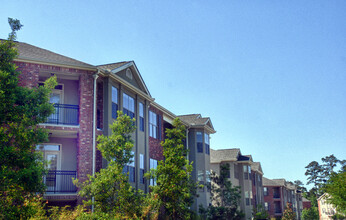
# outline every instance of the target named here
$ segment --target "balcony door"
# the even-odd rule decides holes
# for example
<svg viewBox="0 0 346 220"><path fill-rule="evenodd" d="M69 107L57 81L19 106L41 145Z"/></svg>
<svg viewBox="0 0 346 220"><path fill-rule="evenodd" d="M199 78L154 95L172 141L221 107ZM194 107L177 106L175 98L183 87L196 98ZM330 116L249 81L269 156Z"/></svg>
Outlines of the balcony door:
<svg viewBox="0 0 346 220"><path fill-rule="evenodd" d="M50 103L54 103L55 105L55 112L48 117L48 122L51 123L55 124L59 124L62 122L63 122L64 113L62 108L59 108L59 104L63 104L63 92L62 88L63 88L61 85L60 89L54 89L50 95Z"/></svg>
<svg viewBox="0 0 346 220"><path fill-rule="evenodd" d="M56 175L61 169L61 157L60 152L61 146L57 144L42 144L37 146L37 150L39 150L43 152L44 159L47 163L46 164L46 168L48 169L48 173L45 178L45 183L47 187L47 192L54 192L59 191L60 187L60 175Z"/></svg>

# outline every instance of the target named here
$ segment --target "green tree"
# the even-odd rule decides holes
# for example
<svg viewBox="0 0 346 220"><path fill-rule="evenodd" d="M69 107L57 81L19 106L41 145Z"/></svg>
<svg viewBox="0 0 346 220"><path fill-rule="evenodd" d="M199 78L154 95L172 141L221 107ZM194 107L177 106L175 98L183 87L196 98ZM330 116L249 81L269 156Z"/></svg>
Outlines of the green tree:
<svg viewBox="0 0 346 220"><path fill-rule="evenodd" d="M205 209L201 206L199 211L201 214L206 215L208 219L240 219L245 215L238 210L239 203L241 196L240 187L233 187L231 182L228 178L228 173L229 175L230 169L229 164L222 164L220 167L220 175L218 175L214 172L211 172L210 176L211 182L210 188L212 205Z"/></svg>
<svg viewBox="0 0 346 220"><path fill-rule="evenodd" d="M325 192L329 194L330 196L328 200L328 201L336 207L337 211L345 215L346 213L346 172L344 171L343 171L339 173L333 173L328 181L325 185L324 188Z"/></svg>
<svg viewBox="0 0 346 220"><path fill-rule="evenodd" d="M282 220L294 220L296 219L296 215L293 211L292 209L292 205L289 203L286 204L286 209L284 211L283 215Z"/></svg>
<svg viewBox="0 0 346 220"><path fill-rule="evenodd" d="M97 138L98 143L97 147L101 151L102 155L108 162L107 168L103 169L94 176L87 176L90 178L81 184L77 179L74 183L82 189L78 192L80 196L87 199L86 205L94 205L95 209L95 212L110 217L120 217L135 218L141 216L141 207L144 197L143 193L132 188L129 182L127 174L123 173L124 164L125 165L131 161L133 156L131 152L134 145L131 135L135 130L134 124L134 120L120 111L118 111L118 117L110 127L112 131L111 136L104 136L102 135Z"/></svg>
<svg viewBox="0 0 346 220"><path fill-rule="evenodd" d="M187 152L188 152L183 143L185 136L185 127L177 117L173 122L173 129L166 129L166 134L167 138L161 144L163 148L164 161L159 161L157 169L153 169L145 176L148 178L156 178L157 185L151 187L152 192L150 194L151 201L153 209L152 215L158 214L159 210L163 210L160 214L160 218L181 219L191 219L191 212L189 208L192 204L194 195L195 195L196 184L191 181L192 164L186 158Z"/></svg>
<svg viewBox="0 0 346 220"><path fill-rule="evenodd" d="M322 158L322 164L317 163L319 162L314 161L310 162L305 168L307 169L305 173L305 174L308 178L307 177L308 181L307 184L313 184L313 186L308 192L304 193L304 197L305 197L311 201L312 205L312 206L317 207L317 198L322 195L325 191L324 185L325 186L331 176L335 173L334 169L339 165L341 165L341 168L339 172L344 171L345 167L345 160L341 160L337 159L332 153L332 155Z"/></svg>
<svg viewBox="0 0 346 220"><path fill-rule="evenodd" d="M36 212L32 205L36 197L36 192L43 192L45 188L42 177L45 172L43 159L41 154L35 151L36 144L44 142L48 140L48 134L46 130L38 127L38 123L43 123L49 115L53 113L54 109L52 105L48 103L51 90L56 84L56 80L53 78L46 80L44 87L30 88L22 87L18 86L18 77L21 73L16 70L16 66L13 62L18 53L15 47L16 32L22 27L19 20L8 18L12 31L9 36L9 39L0 41L0 156L1 160L0 175L0 218L12 219L26 218Z"/></svg>
<svg viewBox="0 0 346 220"><path fill-rule="evenodd" d="M269 218L269 214L268 213L262 205L258 205L256 206L258 207L254 208L253 213L254 219L259 220L267 219Z"/></svg>
<svg viewBox="0 0 346 220"><path fill-rule="evenodd" d="M308 209L303 209L302 214L302 219L305 220L310 220L319 219L319 215L318 208L316 207L312 207Z"/></svg>

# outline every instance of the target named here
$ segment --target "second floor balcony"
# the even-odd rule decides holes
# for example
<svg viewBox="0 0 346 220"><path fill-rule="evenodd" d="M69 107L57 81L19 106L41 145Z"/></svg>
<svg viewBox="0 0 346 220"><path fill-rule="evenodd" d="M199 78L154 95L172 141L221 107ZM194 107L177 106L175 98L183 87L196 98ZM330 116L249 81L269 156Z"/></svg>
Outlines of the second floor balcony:
<svg viewBox="0 0 346 220"><path fill-rule="evenodd" d="M47 175L44 177L44 181L47 187L46 194L52 194L71 193L75 193L77 192L77 188L73 183L73 177L74 179L78 176L76 176L76 171L72 171L54 170L49 170Z"/></svg>
<svg viewBox="0 0 346 220"><path fill-rule="evenodd" d="M71 126L79 125L79 105L61 104L54 104L55 112L47 118L46 122L44 122L48 124L61 125L73 125Z"/></svg>

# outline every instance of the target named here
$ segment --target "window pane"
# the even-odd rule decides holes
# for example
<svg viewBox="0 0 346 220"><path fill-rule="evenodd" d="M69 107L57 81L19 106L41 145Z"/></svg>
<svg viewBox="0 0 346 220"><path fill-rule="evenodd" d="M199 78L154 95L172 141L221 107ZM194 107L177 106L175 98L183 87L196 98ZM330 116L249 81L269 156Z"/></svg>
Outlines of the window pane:
<svg viewBox="0 0 346 220"><path fill-rule="evenodd" d="M144 169L144 155L142 154L140 154L140 169Z"/></svg>
<svg viewBox="0 0 346 220"><path fill-rule="evenodd" d="M112 102L114 103L118 103L118 95L117 88L113 87L112 88Z"/></svg>
<svg viewBox="0 0 346 220"><path fill-rule="evenodd" d="M196 136L197 142L202 142L203 144L202 133L200 132L196 132Z"/></svg>
<svg viewBox="0 0 346 220"><path fill-rule="evenodd" d="M129 104L128 95L124 93L123 94L123 108L128 109L130 108L128 108Z"/></svg>
<svg viewBox="0 0 346 220"><path fill-rule="evenodd" d="M134 113L135 110L134 105L134 99L131 97L129 97L129 110Z"/></svg>
<svg viewBox="0 0 346 220"><path fill-rule="evenodd" d="M144 108L143 103L139 103L139 115L140 117L144 117Z"/></svg>
<svg viewBox="0 0 346 220"><path fill-rule="evenodd" d="M48 145L38 145L36 146L36 150L47 151L60 151L60 145L52 145L46 144Z"/></svg>

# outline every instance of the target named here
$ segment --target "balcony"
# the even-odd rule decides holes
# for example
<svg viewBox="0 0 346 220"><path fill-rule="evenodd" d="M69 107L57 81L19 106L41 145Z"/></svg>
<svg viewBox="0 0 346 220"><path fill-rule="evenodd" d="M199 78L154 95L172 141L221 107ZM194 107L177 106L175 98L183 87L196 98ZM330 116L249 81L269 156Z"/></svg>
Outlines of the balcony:
<svg viewBox="0 0 346 220"><path fill-rule="evenodd" d="M46 194L53 194L72 193L76 193L77 191L77 187L73 184L72 179L72 178L76 178L76 171L72 171L54 170L49 170L47 175L44 178L45 183L47 187Z"/></svg>
<svg viewBox="0 0 346 220"><path fill-rule="evenodd" d="M273 198L276 199L280 199L280 194L278 193L274 193Z"/></svg>
<svg viewBox="0 0 346 220"><path fill-rule="evenodd" d="M79 125L79 106L77 105L63 104L54 104L55 112L46 119L48 120L44 123L50 124L59 125Z"/></svg>

